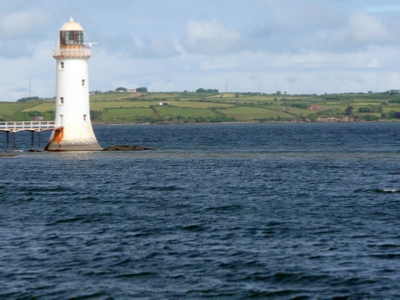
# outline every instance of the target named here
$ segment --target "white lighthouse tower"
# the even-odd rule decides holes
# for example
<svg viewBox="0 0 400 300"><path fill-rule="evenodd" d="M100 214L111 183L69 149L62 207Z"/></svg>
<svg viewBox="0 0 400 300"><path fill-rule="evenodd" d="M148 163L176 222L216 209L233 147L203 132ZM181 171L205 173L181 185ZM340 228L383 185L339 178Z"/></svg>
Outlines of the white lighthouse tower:
<svg viewBox="0 0 400 300"><path fill-rule="evenodd" d="M83 28L71 18L69 22L65 23L60 30L60 42L59 49L54 50L54 57L56 61L56 111L55 124L56 128L51 135L50 139L45 149L49 151L89 151L102 150L95 137L92 127L90 117L88 69L88 60L91 55L91 49L89 44L85 43Z"/></svg>

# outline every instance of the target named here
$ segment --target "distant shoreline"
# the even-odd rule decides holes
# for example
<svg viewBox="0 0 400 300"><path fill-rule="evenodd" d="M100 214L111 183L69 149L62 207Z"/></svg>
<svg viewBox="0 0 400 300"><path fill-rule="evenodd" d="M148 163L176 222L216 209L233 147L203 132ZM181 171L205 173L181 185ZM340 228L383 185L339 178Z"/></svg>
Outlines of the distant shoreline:
<svg viewBox="0 0 400 300"><path fill-rule="evenodd" d="M181 123L173 122L151 123L100 123L96 122L91 124L95 126L100 125L116 126L123 125L128 125L132 126L137 125L150 125L148 126L157 125L209 125L244 124L265 124L263 125L272 124L322 124L345 123L347 124L352 123L399 123L399 121L393 120L376 120L372 121L359 120L355 121L312 121L308 122L300 121L293 122L287 121L261 122L205 122Z"/></svg>
<svg viewBox="0 0 400 300"><path fill-rule="evenodd" d="M261 124L340 122L393 122L400 121L400 90L390 90L385 92L375 93L362 93L289 95L285 93L277 92L272 94L258 93L214 93L194 92L144 93L100 92L90 95L90 113L93 124L218 124L263 123ZM14 116L20 119L33 120L55 120L55 99L31 101L21 99L14 103L0 103L0 121L14 121Z"/></svg>

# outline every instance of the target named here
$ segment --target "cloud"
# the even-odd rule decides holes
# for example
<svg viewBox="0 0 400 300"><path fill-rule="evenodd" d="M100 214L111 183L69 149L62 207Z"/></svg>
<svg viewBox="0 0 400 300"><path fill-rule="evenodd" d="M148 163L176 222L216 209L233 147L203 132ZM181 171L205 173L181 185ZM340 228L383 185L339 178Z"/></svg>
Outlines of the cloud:
<svg viewBox="0 0 400 300"><path fill-rule="evenodd" d="M186 23L186 34L183 43L184 46L188 52L206 54L210 55L215 54L223 54L231 51L231 47L234 47L236 42L238 42L241 36L236 30L225 27L220 21L206 21L192 20Z"/></svg>
<svg viewBox="0 0 400 300"><path fill-rule="evenodd" d="M237 63L231 60L221 59L219 60L215 59L211 61L204 61L200 63L200 67L204 70L212 70L231 69L237 67L238 65Z"/></svg>
<svg viewBox="0 0 400 300"><path fill-rule="evenodd" d="M76 0L60 1L0 0L0 100L14 100L25 96L30 79L39 96L54 96L54 61L52 51L60 27L72 15L76 21L81 23L90 41L96 42L89 65L91 89L107 90L122 86L132 87L146 86L156 90L195 90L200 87L224 89L227 82L230 91L275 92L279 90L291 93L315 93L371 90L376 91L398 88L400 63L397 59L400 42L400 13L398 0L249 0L204 0L200 1L162 0L140 1L120 0Z"/></svg>
<svg viewBox="0 0 400 300"><path fill-rule="evenodd" d="M0 19L0 57L10 58L27 57L32 57L36 48L40 46L40 44L46 40L46 34L48 33L48 29L46 28L50 21L50 17L46 14L37 9L33 9L30 11L19 11L12 13L3 15Z"/></svg>
<svg viewBox="0 0 400 300"><path fill-rule="evenodd" d="M342 42L356 44L379 44L386 43L392 41L394 36L389 32L382 20L375 16L373 16L361 11L360 11L353 14L350 18L349 23L347 27L344 31L339 33L338 39Z"/></svg>
<svg viewBox="0 0 400 300"><path fill-rule="evenodd" d="M113 8L118 7L122 7L127 5L129 1L127 0L88 0L89 6L104 7L111 7Z"/></svg>
<svg viewBox="0 0 400 300"><path fill-rule="evenodd" d="M110 35L98 34L93 37L98 43L98 48L102 48L108 53L112 55L117 55L125 57L129 57L147 59L157 59L173 57L181 54L181 53L171 40L163 37L147 36L141 38L135 37L129 34L118 34Z"/></svg>
<svg viewBox="0 0 400 300"><path fill-rule="evenodd" d="M130 52L133 56L143 58L164 58L176 56L181 53L176 49L171 41L165 38L153 37L144 37L146 38L139 39L135 41L135 47L132 48Z"/></svg>
<svg viewBox="0 0 400 300"><path fill-rule="evenodd" d="M364 9L368 12L376 13L377 12L387 12L400 11L400 6L398 5L377 5L373 6L368 6Z"/></svg>
<svg viewBox="0 0 400 300"><path fill-rule="evenodd" d="M35 9L30 11L20 11L7 15L1 19L0 24L0 37L7 39L16 39L25 37L28 35L39 36L37 35L44 36L40 33L45 31L45 27L49 20L49 18L47 14Z"/></svg>
<svg viewBox="0 0 400 300"><path fill-rule="evenodd" d="M281 3L281 0L253 0L256 4L263 5L271 6L273 5L277 5Z"/></svg>
<svg viewBox="0 0 400 300"><path fill-rule="evenodd" d="M19 40L13 40L9 41L5 40L7 41L0 41L0 57L8 58L29 57L33 56L35 49L35 45L34 45L27 41Z"/></svg>
<svg viewBox="0 0 400 300"><path fill-rule="evenodd" d="M334 6L338 2L323 2L315 3L304 1L302 6L298 4L294 4L292 9L287 9L283 4L273 9L264 9L265 15L265 21L254 26L242 35L240 46L242 50L253 51L261 51L271 53L289 53L293 54L314 51L321 51L331 53L344 53L364 50L371 46L399 45L400 35L395 29L400 23L398 16L368 13L364 9L341 10Z"/></svg>
<svg viewBox="0 0 400 300"><path fill-rule="evenodd" d="M334 48L333 42L331 38L332 34L336 30L341 29L348 19L345 13L336 9L329 4L322 2L313 2L305 4L298 2L294 2L290 8L282 4L272 8L261 6L260 10L265 14L263 22L257 23L243 35L243 40L240 44L244 50L253 51L263 51L271 53L297 53L312 50L328 50ZM258 3L266 3L263 1L258 1Z"/></svg>

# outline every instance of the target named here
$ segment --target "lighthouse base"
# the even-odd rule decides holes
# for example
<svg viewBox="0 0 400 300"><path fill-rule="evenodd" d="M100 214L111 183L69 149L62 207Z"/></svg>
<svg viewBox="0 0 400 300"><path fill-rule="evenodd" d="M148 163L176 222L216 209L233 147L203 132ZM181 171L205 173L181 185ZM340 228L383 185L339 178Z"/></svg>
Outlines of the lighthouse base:
<svg viewBox="0 0 400 300"><path fill-rule="evenodd" d="M95 137L92 129L90 125L86 124L87 125L75 128L72 126L66 127L68 128L60 127L56 128L53 132L48 143L45 148L45 151L99 151L103 150L97 141Z"/></svg>

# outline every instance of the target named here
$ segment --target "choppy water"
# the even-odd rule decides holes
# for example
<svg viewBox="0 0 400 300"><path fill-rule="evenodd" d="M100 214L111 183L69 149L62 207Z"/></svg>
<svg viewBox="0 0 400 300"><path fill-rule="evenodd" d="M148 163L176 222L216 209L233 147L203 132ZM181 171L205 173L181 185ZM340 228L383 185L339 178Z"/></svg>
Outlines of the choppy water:
<svg viewBox="0 0 400 300"><path fill-rule="evenodd" d="M123 299L136 297L145 299L212 298L246 299L251 298L399 298L400 291L400 124L359 123L353 124L187 125L155 126L95 126L96 136L103 147L119 144L138 145L157 148L154 152L23 153L16 157L0 159L0 297L14 299L38 298L53 299ZM29 149L29 137L17 136L18 147ZM4 144L5 135L1 135L0 147Z"/></svg>

